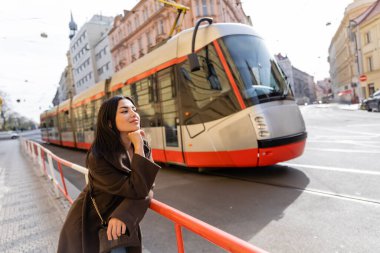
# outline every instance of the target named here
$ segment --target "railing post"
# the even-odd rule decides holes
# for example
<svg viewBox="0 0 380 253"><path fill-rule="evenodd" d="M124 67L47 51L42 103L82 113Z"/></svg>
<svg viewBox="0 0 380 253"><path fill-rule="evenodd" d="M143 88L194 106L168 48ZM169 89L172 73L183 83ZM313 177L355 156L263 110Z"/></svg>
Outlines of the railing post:
<svg viewBox="0 0 380 253"><path fill-rule="evenodd" d="M62 169L61 164L59 161L57 161L58 167L60 173L61 179L63 185L64 191L65 196L67 197L68 195L67 186L66 188L65 180Z"/></svg>
<svg viewBox="0 0 380 253"><path fill-rule="evenodd" d="M31 146L29 145L31 145L30 141L27 141L27 151L29 152L27 152L30 158L31 156L32 158Z"/></svg>
<svg viewBox="0 0 380 253"><path fill-rule="evenodd" d="M85 181L87 185L89 183L88 174L85 174Z"/></svg>
<svg viewBox="0 0 380 253"><path fill-rule="evenodd" d="M184 247L182 233L181 226L177 223L175 223L175 228L177 243L178 253L184 253Z"/></svg>
<svg viewBox="0 0 380 253"><path fill-rule="evenodd" d="M34 145L35 147L34 143L31 143L32 156L33 160L33 164L36 164L36 160L35 149Z"/></svg>
<svg viewBox="0 0 380 253"><path fill-rule="evenodd" d="M45 157L45 153L43 149L41 151L41 155L43 167L44 173L47 177L48 175L46 168Z"/></svg>
<svg viewBox="0 0 380 253"><path fill-rule="evenodd" d="M23 152L26 154L28 154L27 147L27 142L24 138L22 141L23 146L22 144L23 148Z"/></svg>
<svg viewBox="0 0 380 253"><path fill-rule="evenodd" d="M42 177L44 174L43 167L42 162L43 164L41 153L41 149L37 144L36 148L37 146L38 160L38 164L40 169L41 175Z"/></svg>
<svg viewBox="0 0 380 253"><path fill-rule="evenodd" d="M58 198L60 197L58 189L56 183L57 185L57 182L55 178L54 168L51 154L49 153L47 153L48 160L51 176L51 181L53 182L56 196Z"/></svg>

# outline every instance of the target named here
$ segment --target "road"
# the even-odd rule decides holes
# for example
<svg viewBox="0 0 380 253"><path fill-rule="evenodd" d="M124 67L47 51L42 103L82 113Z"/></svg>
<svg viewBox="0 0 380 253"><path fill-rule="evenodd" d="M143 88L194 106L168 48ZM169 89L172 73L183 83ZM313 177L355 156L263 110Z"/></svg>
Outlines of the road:
<svg viewBox="0 0 380 253"><path fill-rule="evenodd" d="M336 106L313 106L300 107L309 133L305 153L299 158L274 166L263 168L239 169L233 168L208 171L201 173L179 167L164 167L156 179L155 198L161 201L271 252L377 252L380 247L380 131L380 113L371 113L355 110L345 110ZM148 212L142 224L145 252L176 252L174 225L152 212ZM198 237L184 231L185 245L186 252L224 252ZM85 153L54 147L50 149L68 160L84 161ZM84 183L77 183L79 188Z"/></svg>

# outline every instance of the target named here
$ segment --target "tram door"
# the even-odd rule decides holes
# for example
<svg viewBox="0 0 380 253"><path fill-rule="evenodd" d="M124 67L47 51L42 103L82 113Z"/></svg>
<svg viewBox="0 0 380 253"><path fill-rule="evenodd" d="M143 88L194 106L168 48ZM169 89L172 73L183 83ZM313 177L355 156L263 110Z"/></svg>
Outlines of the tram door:
<svg viewBox="0 0 380 253"><path fill-rule="evenodd" d="M174 79L174 73L173 68L170 67L161 71L157 73L157 88L156 86L157 96L156 100L159 105L160 116L160 121L158 125L161 127L162 131L164 152L167 161L173 163L184 164L183 154L182 149L181 137L179 121L179 114L178 109L179 107L177 99L177 93L175 84Z"/></svg>

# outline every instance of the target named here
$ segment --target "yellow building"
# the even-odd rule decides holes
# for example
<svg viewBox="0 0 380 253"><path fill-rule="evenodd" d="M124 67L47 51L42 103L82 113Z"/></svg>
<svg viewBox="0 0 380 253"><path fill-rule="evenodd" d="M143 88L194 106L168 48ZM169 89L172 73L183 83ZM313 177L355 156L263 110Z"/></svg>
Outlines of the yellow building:
<svg viewBox="0 0 380 253"><path fill-rule="evenodd" d="M360 81L363 97L366 98L371 95L376 91L380 89L380 0L378 0L365 11L364 13L357 17L351 22L354 26L354 33L358 39L357 42L358 46L359 66L360 64L361 75L365 76L367 80Z"/></svg>
<svg viewBox="0 0 380 253"><path fill-rule="evenodd" d="M356 38L355 28L361 27L354 24L354 20L369 9L377 0L354 0L354 2L348 5L345 10L344 17L331 42L329 49L330 74L334 97L339 101L347 101L356 102L360 99L364 99L365 95L359 84L359 76L363 74L361 67L359 54L356 53L360 51L360 38Z"/></svg>

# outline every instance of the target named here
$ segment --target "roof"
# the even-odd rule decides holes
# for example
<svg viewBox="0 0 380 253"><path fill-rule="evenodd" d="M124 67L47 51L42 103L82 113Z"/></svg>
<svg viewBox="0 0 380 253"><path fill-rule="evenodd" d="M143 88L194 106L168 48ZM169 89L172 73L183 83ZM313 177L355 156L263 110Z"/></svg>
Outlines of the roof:
<svg viewBox="0 0 380 253"><path fill-rule="evenodd" d="M365 11L357 17L352 20L353 21L357 24L360 24L366 20L369 20L375 16L377 16L380 12L380 0L377 1L369 7L368 7L366 11Z"/></svg>

